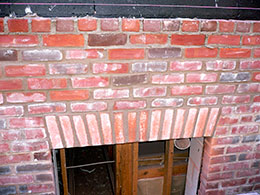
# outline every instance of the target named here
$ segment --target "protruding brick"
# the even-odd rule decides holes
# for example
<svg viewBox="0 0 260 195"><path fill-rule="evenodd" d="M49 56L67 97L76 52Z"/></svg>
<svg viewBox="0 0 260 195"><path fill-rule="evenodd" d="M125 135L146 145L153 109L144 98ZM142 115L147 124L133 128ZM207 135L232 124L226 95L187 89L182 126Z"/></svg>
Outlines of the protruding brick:
<svg viewBox="0 0 260 195"><path fill-rule="evenodd" d="M148 57L151 58L174 58L181 57L181 50L180 48L176 48L172 47L173 48L154 48L148 49Z"/></svg>
<svg viewBox="0 0 260 195"><path fill-rule="evenodd" d="M61 137L59 131L58 125L56 119L56 117L54 116L46 116L45 119L46 119L46 123L48 131L50 136L51 144L53 149L62 148L63 146L63 142L62 144Z"/></svg>
<svg viewBox="0 0 260 195"><path fill-rule="evenodd" d="M168 35L164 34L139 34L135 35L130 35L130 43L133 44L165 44L167 43Z"/></svg>
<svg viewBox="0 0 260 195"><path fill-rule="evenodd" d="M230 45L240 45L240 36L238 35L210 35L208 38L208 44L213 44Z"/></svg>
<svg viewBox="0 0 260 195"><path fill-rule="evenodd" d="M86 117L88 128L92 143L92 145L101 145L101 138L99 132L96 130L98 130L98 126L96 116L95 114L87 114Z"/></svg>
<svg viewBox="0 0 260 195"><path fill-rule="evenodd" d="M204 45L205 41L205 35L187 35L173 34L171 37L171 44L174 45Z"/></svg>
<svg viewBox="0 0 260 195"><path fill-rule="evenodd" d="M227 95L223 96L222 103L223 104L239 104L244 103L242 104L249 103L250 101L250 97L249 95L237 96L232 96L234 95L230 96Z"/></svg>
<svg viewBox="0 0 260 195"><path fill-rule="evenodd" d="M237 82L248 81L250 78L250 73L248 72L241 72L239 73L221 73L219 81L222 82Z"/></svg>
<svg viewBox="0 0 260 195"><path fill-rule="evenodd" d="M249 22L237 22L236 31L236 32L240 32L245 33L250 31L251 23Z"/></svg>
<svg viewBox="0 0 260 195"><path fill-rule="evenodd" d="M182 86L173 86L171 89L171 95L177 96L186 95L198 95L202 94L202 86L194 85L195 86L189 85L191 86L184 85L180 85Z"/></svg>
<svg viewBox="0 0 260 195"><path fill-rule="evenodd" d="M138 32L140 29L140 21L137 19L122 19L122 29L123 31Z"/></svg>
<svg viewBox="0 0 260 195"><path fill-rule="evenodd" d="M63 131L64 138L66 143L66 147L73 147L74 145L74 139L73 130L71 125L70 118L67 116L59 116L59 120L61 125L61 127Z"/></svg>
<svg viewBox="0 0 260 195"><path fill-rule="evenodd" d="M9 121L9 127L12 128L25 128L44 127L44 122L42 117L25 117L23 118L11 118Z"/></svg>
<svg viewBox="0 0 260 195"><path fill-rule="evenodd" d="M105 73L127 73L129 68L129 64L127 63L94 63L92 66L92 70L94 74Z"/></svg>
<svg viewBox="0 0 260 195"><path fill-rule="evenodd" d="M101 77L97 76L95 77L79 78L73 78L71 79L72 83L72 87L75 88L80 88L97 87L104 87L108 86L109 82L108 78L106 77Z"/></svg>
<svg viewBox="0 0 260 195"><path fill-rule="evenodd" d="M30 89L56 89L65 88L67 85L67 80L62 78L49 79L45 78L29 78L27 81L29 90Z"/></svg>
<svg viewBox="0 0 260 195"><path fill-rule="evenodd" d="M146 101L116 101L114 104L113 109L116 110L121 110L136 109L145 108L146 106Z"/></svg>
<svg viewBox="0 0 260 195"><path fill-rule="evenodd" d="M260 45L260 36L258 35L254 35L256 36L243 36L242 44L245 45Z"/></svg>
<svg viewBox="0 0 260 195"><path fill-rule="evenodd" d="M186 82L191 83L196 83L200 82L205 83L215 82L217 79L218 75L214 73L207 73L209 74L201 73L202 74L196 73L188 73L186 76Z"/></svg>
<svg viewBox="0 0 260 195"><path fill-rule="evenodd" d="M91 46L106 46L121 45L125 45L127 40L127 35L125 34L89 34L88 37L88 45Z"/></svg>
<svg viewBox="0 0 260 195"><path fill-rule="evenodd" d="M212 58L217 57L218 51L218 49L216 48L208 48L204 47L206 48L186 48L185 51L185 57L190 58Z"/></svg>
<svg viewBox="0 0 260 195"><path fill-rule="evenodd" d="M135 88L133 89L133 93L134 97L150 97L165 96L166 94L166 87L148 87L146 88Z"/></svg>
<svg viewBox="0 0 260 195"><path fill-rule="evenodd" d="M69 74L73 74L71 75L78 74L83 74L87 73L88 69L88 66L85 64L80 64L76 63L70 64L66 64L62 63L64 64L49 64L49 73L52 74L56 75Z"/></svg>
<svg viewBox="0 0 260 195"><path fill-rule="evenodd" d="M163 25L163 31L178 31L180 26L180 21L178 20L169 20L165 19L162 21Z"/></svg>
<svg viewBox="0 0 260 195"><path fill-rule="evenodd" d="M95 19L90 19L92 18L86 19L88 18L81 18L83 19L78 19L78 29L81 31L93 31L97 29L97 20Z"/></svg>
<svg viewBox="0 0 260 195"><path fill-rule="evenodd" d="M84 38L82 34L57 34L53 35L47 35L43 36L43 44L44 46L53 47L83 47L84 45Z"/></svg>
<svg viewBox="0 0 260 195"><path fill-rule="evenodd" d="M84 59L91 59L102 58L104 57L103 50L104 49L88 49L84 50L67 50L66 53L66 59L73 59L77 60Z"/></svg>
<svg viewBox="0 0 260 195"><path fill-rule="evenodd" d="M223 71L234 70L236 67L236 61L223 61L217 60L215 61L210 61L206 62L206 70L220 71L223 70Z"/></svg>
<svg viewBox="0 0 260 195"><path fill-rule="evenodd" d="M108 58L111 60L130 59L142 59L146 56L145 55L144 49L109 49L108 52Z"/></svg>
<svg viewBox="0 0 260 195"><path fill-rule="evenodd" d="M217 27L217 23L216 21L212 21L208 20L209 21L205 20L207 21L202 21L201 24L201 31L204 32L202 31L211 32L216 31Z"/></svg>
<svg viewBox="0 0 260 195"><path fill-rule="evenodd" d="M3 47L32 47L37 46L39 42L38 37L39 36L33 35L0 35L0 46Z"/></svg>
<svg viewBox="0 0 260 195"><path fill-rule="evenodd" d="M82 102L83 103L73 103L71 104L71 108L72 112L79 112L96 111L102 111L107 109L107 103L105 102L90 102L86 103Z"/></svg>
<svg viewBox="0 0 260 195"><path fill-rule="evenodd" d="M172 61L170 64L170 70L173 71L190 71L201 70L202 66L202 62L200 61Z"/></svg>
<svg viewBox="0 0 260 195"><path fill-rule="evenodd" d="M74 20L70 18L58 18L56 21L56 31L61 32L70 32L74 31Z"/></svg>
<svg viewBox="0 0 260 195"><path fill-rule="evenodd" d="M52 101L70 101L81 100L85 100L89 98L89 91L87 90L66 90L62 91L50 91L50 97Z"/></svg>
<svg viewBox="0 0 260 195"><path fill-rule="evenodd" d="M8 19L7 23L8 25L9 32L28 32L28 20L26 19Z"/></svg>
<svg viewBox="0 0 260 195"><path fill-rule="evenodd" d="M177 74L171 74L163 75L159 74L155 75L152 76L152 83L155 84L166 84L183 83L184 81L184 74L179 74L175 73Z"/></svg>
<svg viewBox="0 0 260 195"><path fill-rule="evenodd" d="M119 23L118 19L113 19L115 18L109 19L111 18L107 18L105 19L101 19L101 30L104 31L118 31L119 29Z"/></svg>
<svg viewBox="0 0 260 195"><path fill-rule="evenodd" d="M236 86L234 85L208 85L210 86L206 86L206 94L219 94L234 93L234 92L236 88Z"/></svg>
<svg viewBox="0 0 260 195"><path fill-rule="evenodd" d="M29 64L31 65L27 65L13 66L15 65L9 66L5 66L5 72L6 76L12 77L27 76L42 76L46 74L45 66L43 65L33 64Z"/></svg>
<svg viewBox="0 0 260 195"><path fill-rule="evenodd" d="M148 78L147 75L143 74L139 75L135 75L125 76L121 76L113 77L112 83L114 83L112 84L116 86L129 85L134 85L147 83Z"/></svg>
<svg viewBox="0 0 260 195"><path fill-rule="evenodd" d="M106 99L123 98L128 98L129 96L129 90L127 89L96 89L98 90L94 90L94 99Z"/></svg>
<svg viewBox="0 0 260 195"><path fill-rule="evenodd" d="M132 64L132 71L135 72L165 72L167 69L167 62L153 61L155 62L151 61L148 61L150 62L137 62Z"/></svg>
<svg viewBox="0 0 260 195"><path fill-rule="evenodd" d="M62 58L62 53L58 50L51 50L45 49L43 50L27 50L22 52L22 56L23 60L28 61L60 61Z"/></svg>
<svg viewBox="0 0 260 195"><path fill-rule="evenodd" d="M158 136L160 128L161 114L161 110L154 110L153 112L152 110L151 117L151 124L150 128L151 127L150 131L149 140L150 141L158 140Z"/></svg>
<svg viewBox="0 0 260 195"><path fill-rule="evenodd" d="M37 19L32 19L31 26L32 24L32 32L50 32L51 30L51 21L50 19L40 18L35 18Z"/></svg>
<svg viewBox="0 0 260 195"><path fill-rule="evenodd" d="M76 134L79 140L80 146L85 146L89 145L88 141L87 136L85 125L83 120L81 116L73 116L73 118Z"/></svg>
<svg viewBox="0 0 260 195"><path fill-rule="evenodd" d="M44 104L36 104L28 105L28 110L29 114L36 114L51 113L55 112L53 113L65 112L66 110L66 105L63 103L46 103Z"/></svg>
<svg viewBox="0 0 260 195"><path fill-rule="evenodd" d="M44 92L14 92L12 93L7 93L6 98L7 102L12 103L19 103L36 102L44 102L46 100L46 96Z"/></svg>
<svg viewBox="0 0 260 195"><path fill-rule="evenodd" d="M216 105L217 103L217 97L191 97L193 98L189 98L187 102L187 105L191 106L206 105Z"/></svg>
<svg viewBox="0 0 260 195"><path fill-rule="evenodd" d="M156 98L158 99L154 99L151 104L153 108L154 107L179 107L183 105L183 99L181 98Z"/></svg>
<svg viewBox="0 0 260 195"><path fill-rule="evenodd" d="M219 31L222 32L234 32L235 23L231 21L219 21Z"/></svg>
<svg viewBox="0 0 260 195"><path fill-rule="evenodd" d="M22 89L22 80L20 79L13 79L11 80L0 80L0 90L17 90Z"/></svg>
<svg viewBox="0 0 260 195"><path fill-rule="evenodd" d="M6 50L0 50L0 61L17 61L18 59L18 55L16 50L8 49Z"/></svg>
<svg viewBox="0 0 260 195"><path fill-rule="evenodd" d="M193 20L186 20L182 21L182 31L185 32L197 32L199 29L199 21Z"/></svg>

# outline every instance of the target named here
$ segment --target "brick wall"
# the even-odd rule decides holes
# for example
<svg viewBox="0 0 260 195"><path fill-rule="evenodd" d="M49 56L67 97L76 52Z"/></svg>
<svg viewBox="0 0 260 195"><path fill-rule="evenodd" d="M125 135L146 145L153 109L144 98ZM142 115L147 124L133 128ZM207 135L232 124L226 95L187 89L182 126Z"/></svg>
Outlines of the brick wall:
<svg viewBox="0 0 260 195"><path fill-rule="evenodd" d="M185 137L206 137L199 194L223 195L260 189L260 135L259 131L260 113L260 22L242 21L170 19L107 19L85 18L21 18L15 19L5 18L0 20L0 151L0 194L30 193L54 194L54 184L50 149L69 147L158 140Z"/></svg>

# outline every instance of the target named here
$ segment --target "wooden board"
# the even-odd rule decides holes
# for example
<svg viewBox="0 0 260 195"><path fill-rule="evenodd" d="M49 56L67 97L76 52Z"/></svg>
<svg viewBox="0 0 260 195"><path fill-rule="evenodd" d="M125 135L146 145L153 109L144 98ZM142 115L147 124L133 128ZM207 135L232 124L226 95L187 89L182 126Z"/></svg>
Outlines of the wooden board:
<svg viewBox="0 0 260 195"><path fill-rule="evenodd" d="M170 141L166 141L165 150L165 156L164 163L165 161L164 168L164 175L163 190L163 194L166 195L170 195L171 191L172 177L173 161L174 145L174 140L168 140Z"/></svg>

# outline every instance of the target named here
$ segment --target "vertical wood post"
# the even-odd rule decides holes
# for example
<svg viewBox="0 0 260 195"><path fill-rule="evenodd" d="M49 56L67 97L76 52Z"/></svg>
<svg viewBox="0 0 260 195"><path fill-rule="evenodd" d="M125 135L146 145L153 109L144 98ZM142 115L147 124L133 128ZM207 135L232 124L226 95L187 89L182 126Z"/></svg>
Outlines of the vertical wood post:
<svg viewBox="0 0 260 195"><path fill-rule="evenodd" d="M174 146L174 140L168 140L167 142L166 140L165 148L164 165L164 174L163 191L163 195L170 195L171 191L172 175L173 164Z"/></svg>
<svg viewBox="0 0 260 195"><path fill-rule="evenodd" d="M68 195L69 194L68 191L68 184L67 173L66 164L66 160L65 149L60 149L61 166L62 178L63 183L63 187L64 195Z"/></svg>

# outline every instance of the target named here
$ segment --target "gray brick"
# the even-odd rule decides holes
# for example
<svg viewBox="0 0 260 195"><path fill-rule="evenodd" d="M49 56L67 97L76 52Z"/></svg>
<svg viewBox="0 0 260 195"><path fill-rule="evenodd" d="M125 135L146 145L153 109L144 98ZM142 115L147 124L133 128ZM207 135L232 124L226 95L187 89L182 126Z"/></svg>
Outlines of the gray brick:
<svg viewBox="0 0 260 195"><path fill-rule="evenodd" d="M132 64L132 71L135 72L165 72L167 69L167 62L159 61L158 62L154 61L155 62L139 62Z"/></svg>
<svg viewBox="0 0 260 195"><path fill-rule="evenodd" d="M58 61L62 59L62 53L58 50L50 50L46 49L44 50L31 50L23 51L22 54L23 60L28 61Z"/></svg>
<svg viewBox="0 0 260 195"><path fill-rule="evenodd" d="M16 187L14 186L0 186L0 194L3 195L7 195L16 194Z"/></svg>
<svg viewBox="0 0 260 195"><path fill-rule="evenodd" d="M6 166L2 166L4 167L0 167L0 175L6 175L10 173L11 172L10 167Z"/></svg>
<svg viewBox="0 0 260 195"><path fill-rule="evenodd" d="M32 164L30 165L20 165L16 167L16 171L19 173L35 172L40 171L47 171L51 169L51 165L49 164Z"/></svg>

